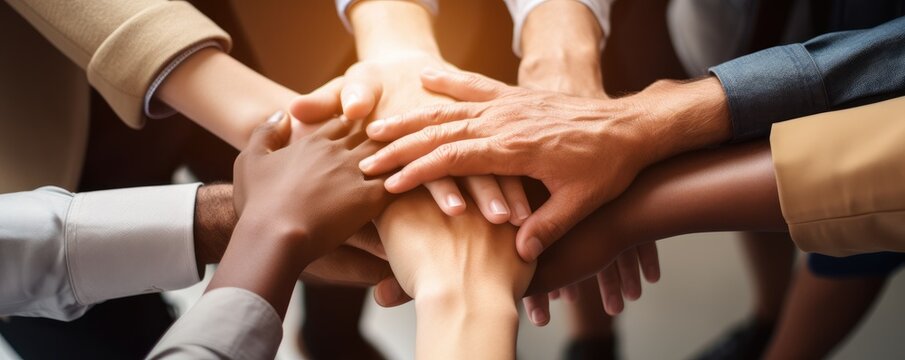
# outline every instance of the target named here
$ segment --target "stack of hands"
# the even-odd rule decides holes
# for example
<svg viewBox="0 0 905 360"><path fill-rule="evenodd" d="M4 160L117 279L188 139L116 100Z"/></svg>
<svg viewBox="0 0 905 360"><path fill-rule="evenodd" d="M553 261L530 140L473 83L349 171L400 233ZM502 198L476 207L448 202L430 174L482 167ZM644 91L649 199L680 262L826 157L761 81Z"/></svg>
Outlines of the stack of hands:
<svg viewBox="0 0 905 360"><path fill-rule="evenodd" d="M622 192L655 156L650 155L644 139L625 125L644 116L643 107L632 100L607 100L598 81L589 81L594 86L562 90L563 84L546 84L562 93L509 86L476 74L463 72L430 53L414 53L358 62L343 75L311 93L297 98L290 107L291 117L278 113L257 130L235 165L235 206L240 218L237 233L247 226L254 232L277 232L282 251L304 261L298 267L302 280L367 285L377 284L375 300L385 306L399 305L411 299L439 296L462 287L452 283L439 286L420 279L444 279L443 273L475 274L465 278L484 279L488 273L510 272L498 277L507 298L517 299L529 293L525 303L533 323L543 325L549 321L548 298L575 298L573 284L597 272L605 308L610 315L623 311L623 298L636 299L641 295L641 276L654 283L661 276L654 242L638 244L598 231L614 221L592 215L595 226L584 233L569 232L575 225ZM422 235L415 223L449 223L464 230L480 228L466 212L479 212L490 224L511 224L492 228L478 238L436 239L427 228ZM408 193L390 206L402 214L420 214L379 228L381 214L396 194ZM571 236L576 244L547 256L540 255L556 241L568 242ZM426 211L414 204L429 194L438 207ZM468 263L499 264L495 269L462 269ZM422 238L421 242L397 241L396 233L408 233L405 239ZM533 87L545 86L544 76L527 82ZM321 127L309 135L299 135L305 127ZM589 236L607 244L603 246L587 244ZM539 276L531 283L537 260ZM522 181L532 185L527 195ZM493 259L511 253L513 259Z"/></svg>

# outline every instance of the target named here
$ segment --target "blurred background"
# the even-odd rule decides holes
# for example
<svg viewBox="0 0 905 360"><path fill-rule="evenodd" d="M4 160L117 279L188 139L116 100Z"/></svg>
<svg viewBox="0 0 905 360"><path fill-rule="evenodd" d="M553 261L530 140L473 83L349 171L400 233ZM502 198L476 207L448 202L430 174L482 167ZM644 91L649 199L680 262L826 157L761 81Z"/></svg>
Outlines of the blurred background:
<svg viewBox="0 0 905 360"><path fill-rule="evenodd" d="M697 353L732 326L749 316L754 298L742 248L734 233L714 233L683 236L659 242L663 277L659 283L645 286L642 299L628 304L625 313L617 318L617 330L620 352L627 359L685 359ZM333 0L320 0L287 2L274 0L243 1L200 0L191 2L214 19L232 35L236 43L233 55L269 77L297 91L308 92L344 72L355 60L353 39L337 18ZM665 78L682 79L688 76L679 64L666 29L667 0L621 0L613 8L613 26L604 55L605 86L611 96L639 90L655 79ZM497 0L443 1L436 32L445 59L464 69L479 72L515 84L518 60L511 52L511 21L502 1ZM905 359L905 307L905 277L899 272L894 272L878 299L852 333L836 349L832 359ZM412 359L414 354L414 310L411 304L391 309L379 308L368 297L361 322L363 334L391 359ZM517 353L520 359L555 359L561 357L569 332L568 315L562 300L553 305L553 321L544 328L534 327L522 316ZM298 286L284 326L284 340L279 353L279 359L301 359L296 340L303 318L305 288ZM206 285L206 281L188 289L164 295L180 314L196 301ZM0 338L0 359L17 359L4 341ZM130 134L132 130L115 121L111 124ZM226 156L221 165L230 170L231 157ZM814 325L812 332L819 334L825 329ZM183 181L191 179L192 175L183 174L178 177ZM109 182L99 188L114 187Z"/></svg>
<svg viewBox="0 0 905 360"><path fill-rule="evenodd" d="M751 289L736 235L729 233L714 233L676 237L659 242L663 275L659 283L645 286L642 299L628 303L626 312L617 320L622 353L626 359L686 359L732 324L744 318L751 304ZM902 359L905 354L904 330L905 318L905 277L901 272L892 277L877 303L847 340L842 343L830 359ZM368 299L362 323L363 331L389 359L414 359L414 307L410 304L388 310L380 307ZM519 359L559 359L567 334L567 319L561 299L553 304L551 324L542 328L533 327L523 314L520 326L518 349ZM284 328L284 338L278 359L302 359L294 342L303 314L299 288L294 297ZM181 312L197 300L206 285L202 283L188 289L171 293L166 296ZM18 359L4 344L0 341L0 359Z"/></svg>

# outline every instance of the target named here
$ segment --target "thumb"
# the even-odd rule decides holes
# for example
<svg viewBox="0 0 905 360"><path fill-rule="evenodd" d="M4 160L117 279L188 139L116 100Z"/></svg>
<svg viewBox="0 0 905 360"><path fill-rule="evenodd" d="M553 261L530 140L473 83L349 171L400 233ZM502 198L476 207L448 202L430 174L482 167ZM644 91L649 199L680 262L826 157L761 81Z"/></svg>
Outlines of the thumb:
<svg viewBox="0 0 905 360"><path fill-rule="evenodd" d="M257 126L253 132L245 150L252 153L262 154L266 154L284 147L287 143L291 133L291 128L289 118L284 111L278 111L272 115L263 123Z"/></svg>
<svg viewBox="0 0 905 360"><path fill-rule="evenodd" d="M340 93L343 88L344 82L343 77L337 77L319 88L308 94L298 96L290 103L289 110L293 117L305 123L318 123L333 118L342 112L340 97Z"/></svg>
<svg viewBox="0 0 905 360"><path fill-rule="evenodd" d="M380 306L387 307L392 307L404 304L411 300L412 300L404 291L395 277L391 276L382 280L376 285L374 293L374 299Z"/></svg>
<svg viewBox="0 0 905 360"><path fill-rule="evenodd" d="M584 206L577 206L584 202L574 196L567 196L568 192L561 191L551 194L550 198L535 212L527 218L518 231L516 242L517 251L524 261L529 262L535 261L541 253L562 236L583 218L587 215L588 211Z"/></svg>
<svg viewBox="0 0 905 360"><path fill-rule="evenodd" d="M373 111L382 92L382 87L378 82L365 81L357 82L347 81L347 85L341 90L341 101L343 113L347 119L353 120L357 120L365 118Z"/></svg>

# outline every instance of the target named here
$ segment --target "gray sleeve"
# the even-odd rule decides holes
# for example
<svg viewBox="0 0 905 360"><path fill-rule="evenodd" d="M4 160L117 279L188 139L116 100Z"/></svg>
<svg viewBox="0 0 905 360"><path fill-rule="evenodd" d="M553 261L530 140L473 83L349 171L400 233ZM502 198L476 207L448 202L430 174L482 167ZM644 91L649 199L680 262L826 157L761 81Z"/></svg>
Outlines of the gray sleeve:
<svg viewBox="0 0 905 360"><path fill-rule="evenodd" d="M275 310L268 302L253 292L239 288L218 288L204 294L196 304L173 325L149 354L148 359L240 359L273 359L276 355L282 336L282 322Z"/></svg>

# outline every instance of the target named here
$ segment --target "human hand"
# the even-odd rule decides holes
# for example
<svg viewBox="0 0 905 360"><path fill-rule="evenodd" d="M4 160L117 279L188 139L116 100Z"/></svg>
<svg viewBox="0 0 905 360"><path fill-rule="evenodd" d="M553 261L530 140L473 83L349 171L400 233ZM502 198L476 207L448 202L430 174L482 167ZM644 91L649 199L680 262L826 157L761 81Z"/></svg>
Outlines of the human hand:
<svg viewBox="0 0 905 360"><path fill-rule="evenodd" d="M560 94L511 87L476 74L429 69L421 77L426 89L471 102L434 106L373 122L366 128L370 138L381 141L395 141L360 164L366 174L381 174L401 166L406 166L384 182L388 191L395 193L407 191L421 183L449 175L525 175L542 181L551 193L551 198L522 224L517 237L517 249L523 260L532 261L546 248L594 209L617 196L628 186L639 171L651 162L651 136L645 133L644 110L631 102L571 97Z"/></svg>
<svg viewBox="0 0 905 360"><path fill-rule="evenodd" d="M390 196L381 187L381 179L366 179L356 167L357 161L378 149L380 145L366 138L360 122L347 125L340 122L328 123L309 136L303 137L288 145L292 120L280 111L255 130L247 148L237 157L234 168L234 203L238 217L254 223L265 223L279 233L290 234L304 242L298 245L306 264L335 249L380 213L390 200Z"/></svg>
<svg viewBox="0 0 905 360"><path fill-rule="evenodd" d="M425 91L419 81L419 71L425 66L430 66L455 69L435 56L415 51L410 51L362 61L349 68L344 77L336 79L311 94L299 97L291 106L292 115L308 124L321 122L340 112L344 113L341 119L363 119L367 120L401 113L421 106L452 103L452 99ZM519 226L531 213L519 179L514 177L495 177L487 175L459 178L460 183L470 194L487 220L496 224L508 222ZM455 181L450 178L439 178L424 184L442 210L449 215L459 215L465 211L466 204Z"/></svg>
<svg viewBox="0 0 905 360"><path fill-rule="evenodd" d="M513 301L521 297L530 282L535 264L522 262L509 242L499 240L513 237L516 229L508 224L490 225L485 222L476 209L471 209L461 216L450 217L435 208L424 207L428 194L420 190L415 190L391 204L386 211L392 218L377 218L378 228L400 289L413 298L466 295L481 297L502 297ZM391 289L392 281L377 288L378 303L385 305L396 305L399 301L381 301L384 290ZM401 299L395 294L389 298ZM430 226L420 226L416 224L430 224ZM437 228L446 229L438 233Z"/></svg>
<svg viewBox="0 0 905 360"><path fill-rule="evenodd" d="M603 270L596 274L603 307L607 314L614 316L620 314L624 308L624 299L633 300L639 299L642 291L641 280L641 274L650 283L656 283L660 277L660 270L658 254L655 242L648 242L625 250L617 256L616 261L606 266ZM545 326L551 318L549 307L549 300L556 300L561 294L568 299L577 297L577 290L573 288L574 284L546 293L536 294L528 296L523 299L525 310L529 317L536 326Z"/></svg>

